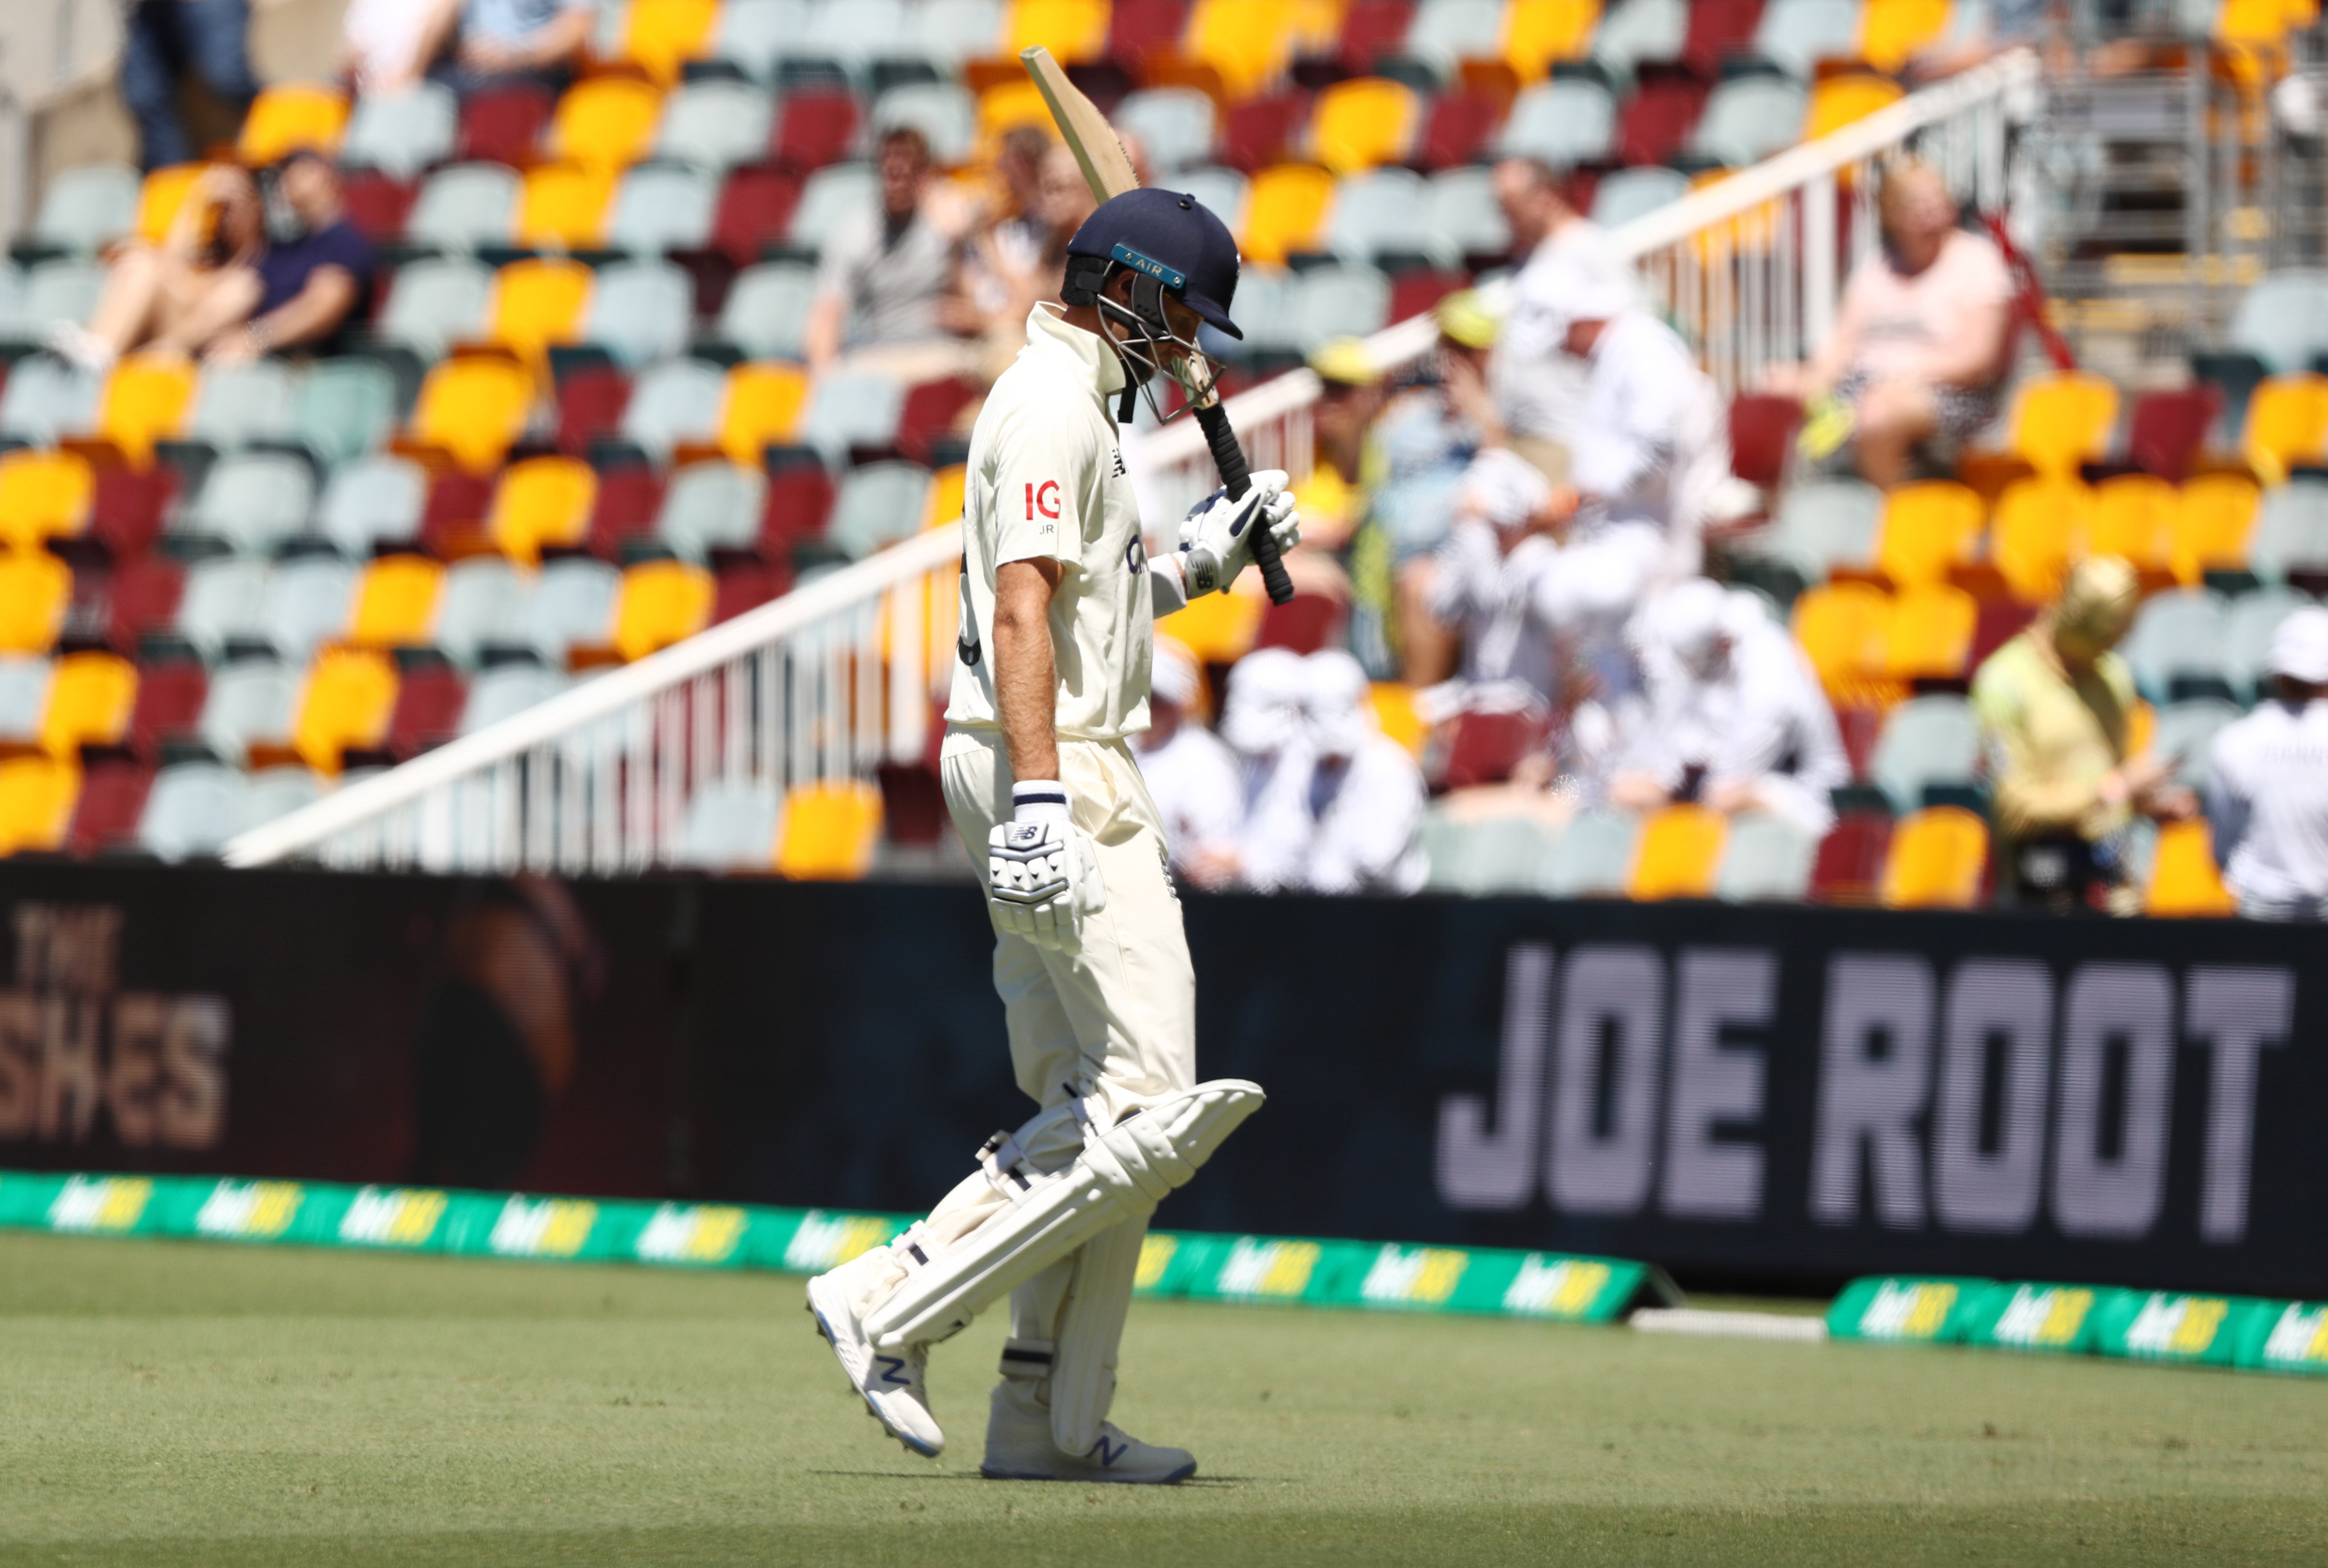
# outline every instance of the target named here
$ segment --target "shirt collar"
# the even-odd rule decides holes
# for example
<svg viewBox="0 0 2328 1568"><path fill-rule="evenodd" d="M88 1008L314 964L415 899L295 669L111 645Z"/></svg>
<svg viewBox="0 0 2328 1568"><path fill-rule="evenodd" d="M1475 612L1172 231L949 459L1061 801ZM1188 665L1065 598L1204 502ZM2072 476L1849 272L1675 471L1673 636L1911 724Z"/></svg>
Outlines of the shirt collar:
<svg viewBox="0 0 2328 1568"><path fill-rule="evenodd" d="M1072 361L1103 405L1125 388L1125 371L1117 354L1094 333L1065 322L1060 308L1047 302L1035 305L1028 319L1028 352L1061 356Z"/></svg>

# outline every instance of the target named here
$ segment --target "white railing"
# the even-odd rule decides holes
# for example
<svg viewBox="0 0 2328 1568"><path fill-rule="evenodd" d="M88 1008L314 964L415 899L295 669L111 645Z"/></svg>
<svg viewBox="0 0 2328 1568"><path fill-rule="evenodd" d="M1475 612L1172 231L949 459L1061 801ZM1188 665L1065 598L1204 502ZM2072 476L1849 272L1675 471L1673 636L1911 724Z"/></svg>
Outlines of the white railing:
<svg viewBox="0 0 2328 1568"><path fill-rule="evenodd" d="M778 799L803 784L865 778L881 763L922 757L954 663L959 523L932 530L699 635L233 839L226 860L247 867L306 855L343 867L604 873L636 870L678 860L690 803L713 784L739 785ZM1967 72L1624 226L1611 236L1666 315L1701 346L1709 371L1728 394L1769 359L1798 357L1826 332L1850 263L1875 244L1873 167L1883 155L1911 147L1939 166L1960 194L1986 208L2005 200L2007 128L2035 89L2038 64L2023 52ZM1237 396L1226 405L1253 465L1309 474L1318 379L1305 369ZM1187 419L1125 440L1125 455L1150 515L1170 519L1217 483L1199 431ZM1394 371L1431 352L1437 333L1428 315L1396 324L1367 341L1375 362Z"/></svg>

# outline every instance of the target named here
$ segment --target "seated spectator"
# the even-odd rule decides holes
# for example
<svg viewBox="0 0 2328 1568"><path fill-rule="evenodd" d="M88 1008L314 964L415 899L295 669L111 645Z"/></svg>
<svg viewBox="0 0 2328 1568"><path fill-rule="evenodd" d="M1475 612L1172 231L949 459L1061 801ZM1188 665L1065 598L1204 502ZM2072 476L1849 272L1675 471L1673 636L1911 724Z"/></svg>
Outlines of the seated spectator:
<svg viewBox="0 0 2328 1568"><path fill-rule="evenodd" d="M1369 681L1356 659L1337 649L1300 658L1276 648L1249 654L1233 675L1228 728L1232 739L1247 744L1249 808L1236 873L1240 885L1260 891L1411 892L1420 887L1428 870L1417 841L1427 797L1420 770L1403 746L1381 733L1371 708Z"/></svg>
<svg viewBox="0 0 2328 1568"><path fill-rule="evenodd" d="M1237 755L1204 727L1195 711L1201 679L1194 655L1179 642L1159 634L1153 644L1149 728L1131 739L1139 767L1164 825L1174 876L1197 887L1217 887L1234 877L1244 812L1244 785Z"/></svg>
<svg viewBox="0 0 2328 1568"><path fill-rule="evenodd" d="M1513 258L1520 268L1514 279L1510 308L1488 364L1488 384L1504 437L1557 481L1568 478L1570 452L1578 439L1586 389L1584 368L1563 343L1570 297L1582 282L1612 282L1629 296L1638 293L1630 269L1611 248L1606 232L1567 203L1558 173L1539 159L1506 157L1493 169L1494 190L1513 239Z"/></svg>
<svg viewBox="0 0 2328 1568"><path fill-rule="evenodd" d="M1877 200L1883 244L1854 268L1828 339L1806 365L1773 367L1769 388L1806 405L1805 450L1820 457L1850 441L1859 470L1870 482L1885 488L1907 479L1918 456L1941 461L1995 417L2004 376L2013 285L2004 259L1992 239L1957 227L1958 206L1938 171L1912 160L1892 165Z"/></svg>
<svg viewBox="0 0 2328 1568"><path fill-rule="evenodd" d="M1645 812L1675 802L1695 801L1725 814L1756 811L1780 818L1816 837L1834 824L1829 792L1850 780L1850 769L1832 709L1807 659L1786 630L1771 621L1753 595L1727 592L1707 579L1692 577L1648 601L1631 629L1646 678L1645 702L1606 791L1611 804Z"/></svg>
<svg viewBox="0 0 2328 1568"><path fill-rule="evenodd" d="M343 48L347 70L361 95L401 93L418 83L448 41L458 9L458 0L350 0L343 20Z"/></svg>
<svg viewBox="0 0 2328 1568"><path fill-rule="evenodd" d="M1281 799L1299 791L1297 776L1304 767L1302 737L1305 690L1302 657L1285 649L1270 647L1250 652L1231 669L1219 728L1220 736L1238 756L1242 773L1241 831L1230 878L1240 884L1273 887L1291 878L1302 845L1270 832L1263 825L1263 815L1282 822Z"/></svg>
<svg viewBox="0 0 2328 1568"><path fill-rule="evenodd" d="M806 351L812 370L820 375L840 365L846 352L850 367L884 371L908 382L934 380L972 370L976 351L948 333L967 309L971 331L976 327L975 310L953 295L960 231L933 211L931 159L927 141L919 130L901 126L883 134L879 145L880 202L844 220L824 243L815 296L806 325Z"/></svg>
<svg viewBox="0 0 2328 1568"><path fill-rule="evenodd" d="M1006 136L1000 171L1012 195L1014 211L981 229L971 242L963 264L962 289L975 313L982 341L981 375L988 382L1005 370L1026 342L1027 318L1037 302L1056 301L1063 281L1067 242L1096 205L1072 153L1033 127L1021 127Z"/></svg>
<svg viewBox="0 0 2328 1568"><path fill-rule="evenodd" d="M2101 556L2073 566L2057 601L1982 665L1972 685L1972 702L1982 728L1999 850L1999 894L2007 902L2063 913L2089 907L2114 914L2136 913L2140 893L2130 885L2126 854L2130 823L2136 814L2173 820L2193 814L2197 802L2190 790L2173 782L2173 759L2129 754L2129 720L2136 701L2132 674L2114 649L2129 629L2139 604L2138 576L2123 559Z"/></svg>
<svg viewBox="0 0 2328 1568"><path fill-rule="evenodd" d="M248 0L135 0L126 6L118 85L120 96L138 128L140 165L146 170L193 162L202 154L183 116L179 95L183 81L191 75L201 82L239 125L257 93L258 84L248 59Z"/></svg>
<svg viewBox="0 0 2328 1568"><path fill-rule="evenodd" d="M373 249L345 216L337 171L320 154L304 151L292 154L277 169L277 188L299 233L270 243L267 238L257 188L242 170L221 166L208 170L161 247L133 244L117 256L89 328L61 328L52 343L59 352L84 367L100 371L134 349L202 357L208 363L240 363L276 350L325 343L361 309L376 264Z"/></svg>
<svg viewBox="0 0 2328 1568"><path fill-rule="evenodd" d="M554 90L561 89L586 57L596 17L592 0L406 0L427 10L427 21L412 50L415 61L459 92L472 91L513 80L538 82Z"/></svg>
<svg viewBox="0 0 2328 1568"><path fill-rule="evenodd" d="M1549 706L1562 688L1555 630L1544 615L1543 589L1563 552L1554 535L1556 492L1540 470L1508 448L1489 448L1475 456L1464 476L1454 521L1445 542L1430 560L1427 605L1433 620L1460 640L1457 683L1469 689L1516 682ZM1450 699L1445 705L1451 713L1463 705Z"/></svg>
<svg viewBox="0 0 2328 1568"><path fill-rule="evenodd" d="M2289 614L2276 630L2267 662L2274 684L2270 699L2214 737L2206 804L2218 859L2242 915L2254 919L2328 920L2328 609L2306 606Z"/></svg>

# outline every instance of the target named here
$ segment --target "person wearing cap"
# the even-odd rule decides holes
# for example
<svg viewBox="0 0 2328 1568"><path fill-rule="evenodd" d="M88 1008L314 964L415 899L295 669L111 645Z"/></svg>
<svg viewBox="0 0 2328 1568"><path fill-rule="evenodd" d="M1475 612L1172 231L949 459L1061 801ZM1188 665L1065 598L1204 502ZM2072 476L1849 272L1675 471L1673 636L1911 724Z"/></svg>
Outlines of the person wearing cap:
<svg viewBox="0 0 2328 1568"><path fill-rule="evenodd" d="M1236 878L1239 886L1260 892L1413 892L1421 887L1428 867L1416 843L1427 798L1420 769L1406 750L1381 732L1372 709L1370 683L1358 662L1341 650L1325 650L1304 657L1273 647L1254 652L1233 671L1223 734L1245 759L1248 807Z"/></svg>
<svg viewBox="0 0 2328 1568"><path fill-rule="evenodd" d="M1513 281L1510 304L1488 367L1488 386L1508 439L1556 481L1568 478L1571 454L1579 438L1587 390L1586 375L1563 342L1571 299L1581 287L1615 288L1630 299L1638 294L1630 268L1619 257L1606 231L1568 204L1558 172L1540 159L1514 155L1493 167L1493 187L1521 265Z"/></svg>
<svg viewBox="0 0 2328 1568"><path fill-rule="evenodd" d="M2198 803L2190 789L2173 783L2172 760L2130 751L2130 722L2137 699L2130 669L2114 650L2130 628L2141 600L2137 574L2122 558L2096 556L2071 567L2057 601L1984 662L1972 681L1971 702L1980 726L1996 832L1999 895L2006 902L2061 912L2092 908L2115 915L2137 912L2140 894L2128 882L2126 851L2130 824L2137 814L2169 820L2192 815Z"/></svg>
<svg viewBox="0 0 2328 1568"><path fill-rule="evenodd" d="M1121 427L1140 399L1164 418L1157 381L1169 376L1195 405L1216 390L1197 341L1201 325L1242 337L1230 312L1240 267L1229 229L1189 194L1141 187L1103 202L1068 241L1060 302L1028 313L1026 344L984 400L967 453L959 639L939 773L951 817L981 878L996 938L993 966L1018 1084L1040 1108L1025 1124L990 1139L962 1181L897 1237L810 1281L807 1303L851 1385L884 1428L912 1452L934 1458L944 1446L925 1380L929 1349L1007 1295L1010 1322L988 1416L981 1474L995 1479L1172 1484L1196 1471L1192 1454L1131 1438L1106 1421L1148 1216L1261 1102L1262 1090L1243 1081L1196 1082L1195 978L1169 864L1169 833L1130 742L1150 724L1153 623L1195 596L1233 587L1263 529L1283 552L1300 541L1284 472L1257 472L1242 495L1216 493L1181 521L1178 549L1150 559L1122 455Z"/></svg>
<svg viewBox="0 0 2328 1568"><path fill-rule="evenodd" d="M1807 658L1786 629L1771 621L1757 596L1698 577L1674 586L1646 603L1629 629L1647 679L1643 713L1607 787L1611 804L1645 812L1678 801L1694 801L1727 814L1752 812L1779 817L1816 840L1834 824L1830 791L1849 781L1850 768L1832 709Z"/></svg>
<svg viewBox="0 0 2328 1568"><path fill-rule="evenodd" d="M2278 920L2328 920L2328 608L2304 606L2286 615L2274 633L2267 662L2272 693L2254 711L2218 732L2211 745L2206 803L2217 857L2243 916Z"/></svg>
<svg viewBox="0 0 2328 1568"><path fill-rule="evenodd" d="M1387 398L1384 373L1361 339L1344 337L1330 340L1311 352L1307 362L1321 386L1313 411L1314 465L1311 475L1296 492L1305 528L1305 545L1296 558L1332 551L1343 573L1342 592L1350 606L1345 641L1371 675L1387 680L1398 676L1398 558L1387 530L1373 514L1372 497L1388 474L1387 454L1375 431Z"/></svg>
<svg viewBox="0 0 2328 1568"><path fill-rule="evenodd" d="M1141 775L1162 822L1174 875L1191 886L1208 888L1222 886L1234 876L1244 813L1244 786L1239 758L1230 747L1203 726L1196 712L1202 681L1195 657L1184 644L1160 634L1155 640L1150 690L1150 726L1132 741Z"/></svg>

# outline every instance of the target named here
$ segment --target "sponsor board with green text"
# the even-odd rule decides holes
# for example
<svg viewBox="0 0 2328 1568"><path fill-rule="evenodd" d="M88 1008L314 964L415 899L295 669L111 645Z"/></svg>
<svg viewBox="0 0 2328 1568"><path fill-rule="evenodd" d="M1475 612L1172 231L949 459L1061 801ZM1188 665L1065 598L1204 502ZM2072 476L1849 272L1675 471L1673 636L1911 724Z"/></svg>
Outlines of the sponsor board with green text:
<svg viewBox="0 0 2328 1568"><path fill-rule="evenodd" d="M1187 1270L1179 1293L1195 1300L1233 1301L1331 1303L1340 1297L1346 1274L1366 1268L1374 1250L1360 1244L1329 1240L1242 1235L1215 1239L1197 1265Z"/></svg>
<svg viewBox="0 0 2328 1568"><path fill-rule="evenodd" d="M0 1172L0 1227L33 1227L45 1225L45 1215L65 1184L66 1178L43 1173Z"/></svg>
<svg viewBox="0 0 2328 1568"><path fill-rule="evenodd" d="M1832 1303L1827 1315L1828 1334L1835 1338L1887 1343L1926 1344L1959 1342L1964 1338L1970 1311L1991 1287L1991 1281L1964 1278L1894 1276L1872 1276L1852 1281Z"/></svg>
<svg viewBox="0 0 2328 1568"><path fill-rule="evenodd" d="M2103 1356L2220 1366L2231 1365L2249 1319L2270 1310L2272 1304L2248 1298L2130 1291L2107 1291L2096 1310L2095 1348Z"/></svg>
<svg viewBox="0 0 2328 1568"><path fill-rule="evenodd" d="M1969 1343L1995 1348L2032 1352L2082 1353L2095 1348L2100 1300L2113 1292L2105 1289L2051 1283L2012 1282L1989 1286L1967 1313L1965 1338Z"/></svg>
<svg viewBox="0 0 2328 1568"><path fill-rule="evenodd" d="M2261 1302L2241 1326L2234 1364L2252 1369L2328 1376L2328 1304L2307 1302Z"/></svg>

